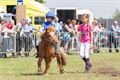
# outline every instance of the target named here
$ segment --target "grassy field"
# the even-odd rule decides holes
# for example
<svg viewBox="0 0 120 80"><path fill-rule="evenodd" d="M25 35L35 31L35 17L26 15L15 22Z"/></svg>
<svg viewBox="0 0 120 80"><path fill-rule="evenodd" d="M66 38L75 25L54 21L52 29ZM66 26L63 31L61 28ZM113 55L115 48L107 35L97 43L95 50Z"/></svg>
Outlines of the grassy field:
<svg viewBox="0 0 120 80"><path fill-rule="evenodd" d="M68 55L67 58L67 64L64 68L65 72L64 74L59 74L59 70L57 64L56 59L53 60L51 66L50 71L50 75L48 76L43 76L45 75L38 76L37 73L37 59L33 57L24 58L26 57L18 58L14 58L0 59L0 80L120 80L120 54L118 53L102 53L98 54L95 54L91 55L91 61L93 65L89 74L85 74L83 73L84 69L84 64L82 60L79 56L80 55ZM44 60L42 66L44 70Z"/></svg>

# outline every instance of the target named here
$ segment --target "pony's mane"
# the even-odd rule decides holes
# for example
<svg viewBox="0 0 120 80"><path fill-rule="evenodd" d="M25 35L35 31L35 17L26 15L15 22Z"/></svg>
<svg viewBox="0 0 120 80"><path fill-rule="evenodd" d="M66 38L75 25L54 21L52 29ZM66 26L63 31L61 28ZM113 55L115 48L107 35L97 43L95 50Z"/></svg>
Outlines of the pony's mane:
<svg viewBox="0 0 120 80"><path fill-rule="evenodd" d="M42 37L43 41L44 41L50 45L55 45L56 43L56 42L50 34L51 32L55 32L55 28L52 26L48 28L47 28L44 34L43 35L43 39Z"/></svg>
<svg viewBox="0 0 120 80"><path fill-rule="evenodd" d="M54 26L51 26L47 28L46 31L47 32L51 33L49 32L55 32L55 30Z"/></svg>

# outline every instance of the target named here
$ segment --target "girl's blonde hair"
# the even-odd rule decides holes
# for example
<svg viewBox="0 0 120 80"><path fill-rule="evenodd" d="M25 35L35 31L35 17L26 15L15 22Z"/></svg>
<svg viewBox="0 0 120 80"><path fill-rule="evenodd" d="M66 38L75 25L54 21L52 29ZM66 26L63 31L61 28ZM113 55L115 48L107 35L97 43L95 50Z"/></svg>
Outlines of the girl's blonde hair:
<svg viewBox="0 0 120 80"><path fill-rule="evenodd" d="M83 14L83 18L82 18L84 22L90 23L89 22L89 15L87 14Z"/></svg>

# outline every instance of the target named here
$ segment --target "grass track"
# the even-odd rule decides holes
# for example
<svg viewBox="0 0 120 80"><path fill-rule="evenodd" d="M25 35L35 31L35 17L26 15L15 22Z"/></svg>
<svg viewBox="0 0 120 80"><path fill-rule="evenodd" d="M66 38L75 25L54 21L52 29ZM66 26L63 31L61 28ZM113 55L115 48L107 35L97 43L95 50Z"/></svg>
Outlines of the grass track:
<svg viewBox="0 0 120 80"><path fill-rule="evenodd" d="M38 76L37 73L37 59L33 57L24 58L14 58L0 59L0 80L120 80L120 54L118 53L111 53L113 54L107 53L102 53L98 54L95 54L91 55L91 61L93 65L92 69L91 67L91 72L89 74L85 74L83 73L84 69L84 64L82 60L79 56L80 55L68 55L67 58L67 64L64 68L65 72L64 74L59 74L59 70L57 64L56 59L53 60L51 64L50 73L50 75L46 77L47 76ZM44 70L44 60L42 66Z"/></svg>

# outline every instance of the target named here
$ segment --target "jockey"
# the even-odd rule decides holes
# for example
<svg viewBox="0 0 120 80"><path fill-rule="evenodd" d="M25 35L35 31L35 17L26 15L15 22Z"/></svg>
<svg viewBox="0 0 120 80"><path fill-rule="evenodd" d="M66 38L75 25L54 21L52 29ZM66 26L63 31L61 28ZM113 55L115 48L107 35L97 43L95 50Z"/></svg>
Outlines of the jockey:
<svg viewBox="0 0 120 80"><path fill-rule="evenodd" d="M55 14L49 11L46 15L46 19L47 21L43 23L43 26L40 31L41 33L45 33L43 32L50 26L54 26L55 27L54 23L53 22L54 17L55 19Z"/></svg>
<svg viewBox="0 0 120 80"><path fill-rule="evenodd" d="M55 25L53 21L55 17L55 14L53 12L49 11L46 15L46 19L47 21L43 23L43 25L40 31L41 35L44 34L45 31L48 27L53 26L55 27ZM58 53L58 44L54 46L55 51L55 55L59 54ZM39 47L37 47L37 52L38 54ZM55 30L56 32L56 29ZM38 55L37 56L38 58Z"/></svg>

